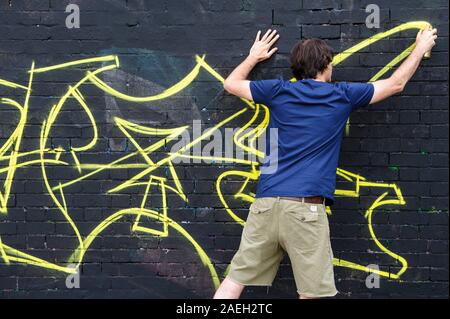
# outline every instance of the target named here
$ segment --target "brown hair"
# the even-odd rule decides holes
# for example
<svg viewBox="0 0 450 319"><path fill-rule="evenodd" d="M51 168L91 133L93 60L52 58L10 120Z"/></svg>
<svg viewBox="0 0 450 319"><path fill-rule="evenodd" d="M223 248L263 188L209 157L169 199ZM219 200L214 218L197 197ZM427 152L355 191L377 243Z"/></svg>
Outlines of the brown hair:
<svg viewBox="0 0 450 319"><path fill-rule="evenodd" d="M333 56L333 51L324 40L318 39L306 39L308 40L301 41L296 44L291 51L291 55L290 59L292 72L297 80L312 78L314 78L320 73L324 71L332 60Z"/></svg>

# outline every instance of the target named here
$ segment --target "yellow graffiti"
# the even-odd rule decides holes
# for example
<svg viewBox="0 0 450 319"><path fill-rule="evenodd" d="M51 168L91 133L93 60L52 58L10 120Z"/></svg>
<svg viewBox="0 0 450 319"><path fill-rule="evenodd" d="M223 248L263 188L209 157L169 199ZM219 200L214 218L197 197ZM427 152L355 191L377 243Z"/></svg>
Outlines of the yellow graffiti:
<svg viewBox="0 0 450 319"><path fill-rule="evenodd" d="M174 164L175 159L187 158L228 162L245 166L242 170L227 170L218 176L215 185L219 199L232 220L241 225L246 222L234 212L222 188L226 179L239 179L240 187L231 197L235 200L251 203L256 195L248 189L250 184L258 180L260 160L265 154L256 147L256 141L264 132L269 122L269 109L265 106L241 98L243 107L176 151L164 151L165 146L183 134L190 127L158 128L137 124L118 117L114 117L114 124L135 149L109 163L85 163L79 154L93 149L98 144L99 132L93 112L82 92L85 85L93 86L106 94L127 102L142 103L165 99L185 90L203 71L221 84L225 79L205 61L205 55L195 57L195 65L181 80L158 94L141 97L131 96L119 91L100 79L101 74L120 68L119 56L110 55L79 60L40 68L31 64L27 86L0 79L0 86L23 90L25 98L23 103L7 98L0 98L1 104L18 109L19 120L14 131L0 149L0 163L5 163L5 168L0 168L0 173L6 175L0 195L0 212L6 216L11 189L17 169L39 164L46 190L58 210L70 226L79 242L66 263L74 263L79 267L91 245L104 230L127 215L133 217L132 232L149 234L158 237L169 237L171 230L177 232L193 246L201 261L208 270L214 287L218 287L220 280L213 262L191 234L169 216L168 193L174 193L185 202L189 202ZM84 237L71 215L64 190L104 171L118 169L141 169L138 173L106 191L107 194L116 194L131 188L143 189L143 197L139 207L132 207L114 212ZM34 78L38 75L80 66L88 69L82 79L70 86L56 104L52 106L41 128L38 149L25 152L21 151L22 136L27 123ZM362 187L379 188L384 191L367 210L365 215L372 240L380 250L401 264L401 269L396 273L374 270L354 262L338 259L334 260L335 265L368 272L376 272L381 276L397 279L406 271L408 265L406 260L383 245L377 237L372 224L373 212L380 207L386 205L404 205L405 201L399 188L394 184L367 181L364 177L339 168L336 175L352 185L353 189L336 189L336 196L359 197ZM75 101L88 117L93 136L85 144L65 149L61 145L52 149L50 140L55 124L68 101ZM194 146L208 139L218 130L235 120L241 120L244 114L250 117L234 134L233 141L251 159L190 155ZM76 268L54 263L23 252L6 244L0 237L0 255L5 264L13 262L26 264L68 273L76 273ZM335 56L332 64L337 65L362 49L382 39L407 29L422 29L428 27L428 22L410 22L374 36ZM70 155L80 176L63 183L52 184L48 174L49 167L70 166L68 162L59 159L66 153ZM369 81L375 81L410 54L413 44L391 61ZM155 204L149 202L154 190L161 195L160 210L154 210ZM145 223L146 218L161 223L162 229L151 228ZM157 141L145 146L135 135L151 138ZM131 159L144 161L142 163L128 163ZM165 156L156 159L156 152ZM394 194L394 198L388 199L387 194ZM332 214L328 206L327 213ZM166 170L159 174L160 169Z"/></svg>
<svg viewBox="0 0 450 319"><path fill-rule="evenodd" d="M367 47L379 41L397 33L411 29L418 29L422 30L427 29L432 25L425 21L414 21L412 22L405 23L396 27L385 32L379 33L367 39L337 55L333 59L332 64L335 66L339 64L354 54ZM415 42L411 45L393 59L367 82L372 82L376 81L389 71L393 67L399 63L408 56L412 52L415 47ZM348 119L346 127L346 135L349 136L349 131L350 123Z"/></svg>

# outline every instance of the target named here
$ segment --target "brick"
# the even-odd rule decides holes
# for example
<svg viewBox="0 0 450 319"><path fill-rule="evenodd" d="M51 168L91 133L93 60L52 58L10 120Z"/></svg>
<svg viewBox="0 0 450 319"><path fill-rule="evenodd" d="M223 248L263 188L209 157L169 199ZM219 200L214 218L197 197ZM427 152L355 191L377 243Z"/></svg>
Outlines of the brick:
<svg viewBox="0 0 450 319"><path fill-rule="evenodd" d="M335 266L336 279L341 298L448 298L448 0L379 0L381 24L380 29L367 29L365 8L372 0L306 0L298 1L246 0L74 1L81 9L81 29L67 29L65 25L67 0L0 1L0 78L27 86L32 60L38 68L85 58L115 54L120 58L120 69L105 72L97 76L117 91L133 96L151 96L162 92L184 78L196 64L195 55L206 54L206 61L224 78L242 61L252 44L256 31L274 27L282 35L277 44L279 51L273 58L258 65L250 75L250 79L291 78L289 54L296 41L313 37L324 38L337 54L376 34L412 20L427 20L439 29L439 36L431 58L423 61L403 92L369 107L351 113L348 134L344 134L338 167L361 177L360 183L337 176L337 189L357 192L336 195L329 220L334 257L364 265L376 262L384 272L398 273L402 266L374 243L365 214L376 202L372 217L373 232L384 246L407 260L408 267L399 280L381 278L381 288L370 290L365 287L366 272ZM110 191L151 166L142 155L130 157L118 165L144 165L133 168L109 167L63 189L70 221L65 217L61 192L51 188L94 171L94 167L85 167L79 172L70 149L91 143L94 131L86 111L70 96L51 126L45 148L64 147L59 159L68 165L44 163L49 186L44 182L39 153L43 122L47 122L52 106L89 71L93 71L110 62L76 66L35 74L25 126L18 151L26 154L18 158L10 192L0 217L0 239L5 246L61 266L66 264L79 243L74 225L84 240L96 229L100 231L84 256L81 266L81 288L69 290L65 286L66 274L42 267L17 263L4 264L0 253L0 298L209 298L214 291L209 269L203 265L193 240L204 250L221 278L239 246L243 228L225 209L224 201L242 221L247 218L249 202L237 194L246 180L234 174L217 183L219 175L232 170L249 172L250 166L225 163L173 164L187 200L179 196L168 165L143 176L127 187L115 192ZM114 123L116 117L147 127L163 129L192 125L192 118L200 118L210 128L246 106L243 101L225 92L221 83L202 68L193 82L172 96L139 104L113 95L87 81L78 87L95 119L98 134L94 147L76 153L81 164L105 165L136 150L132 142ZM414 42L416 30L406 30L369 46L334 67L333 81L367 82L391 60ZM166 197L169 217L177 224L170 225L168 237L131 230L137 216L126 209L139 210L150 174L167 179ZM291 264L286 255L271 289L248 287L243 298L296 298ZM0 110L0 148L6 144L17 126L20 116L18 108L3 104ZM161 188L153 184L146 199L145 208L162 213ZM1 155L0 193L5 194L10 148ZM0 95L23 104L25 97L22 90L0 86ZM138 144L147 147L164 137L130 131ZM154 162L167 157L175 141L171 141L149 155ZM242 127L255 113L249 108L246 113L229 123L227 127ZM162 230L161 223L149 218L141 218L141 226ZM256 190L256 181L250 181L242 193L252 195ZM45 159L54 159L57 153L45 153ZM405 204L396 203L401 191ZM223 203L217 193L217 186L223 194Z"/></svg>

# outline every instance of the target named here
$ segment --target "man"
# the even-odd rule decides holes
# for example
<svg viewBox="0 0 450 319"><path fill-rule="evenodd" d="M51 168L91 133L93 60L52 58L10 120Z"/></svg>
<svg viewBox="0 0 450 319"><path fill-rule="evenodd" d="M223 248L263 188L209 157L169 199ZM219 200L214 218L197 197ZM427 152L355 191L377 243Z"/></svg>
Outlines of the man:
<svg viewBox="0 0 450 319"><path fill-rule="evenodd" d="M417 69L425 53L431 50L437 37L437 30L421 30L417 35L415 49L396 71L389 78L370 83L331 83L332 69L332 51L323 40L311 39L296 44L291 53L291 70L298 81L294 82L280 79L249 81L247 77L256 64L270 58L278 49L270 47L280 38L277 32L269 29L262 37L259 30L248 57L225 79L224 89L231 94L268 106L270 113L268 130L277 129L278 149L277 169L268 173L261 173L255 200L251 205L238 251L231 262L229 273L215 294L214 298L238 298L246 285L271 285L285 252L287 252L292 264L298 295L303 299L335 296L337 292L334 278L328 220L325 209L326 205L332 205L340 147L343 131L350 113L359 108L376 103L402 91Z"/></svg>

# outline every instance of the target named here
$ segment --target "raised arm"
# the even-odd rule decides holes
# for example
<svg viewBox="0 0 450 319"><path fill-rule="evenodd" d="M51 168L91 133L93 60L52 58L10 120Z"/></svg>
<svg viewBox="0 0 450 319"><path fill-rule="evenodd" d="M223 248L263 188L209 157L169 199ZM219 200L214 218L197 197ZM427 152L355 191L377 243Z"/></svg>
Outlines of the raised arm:
<svg viewBox="0 0 450 319"><path fill-rule="evenodd" d="M405 86L414 74L416 71L425 53L431 50L435 43L437 36L437 29L431 30L420 30L417 35L416 40L416 46L412 52L408 57L401 65L389 78L373 82L374 88L374 93L370 104L374 104L403 91Z"/></svg>
<svg viewBox="0 0 450 319"><path fill-rule="evenodd" d="M270 49L273 44L278 40L279 36L276 32L276 30L269 29L260 40L261 31L258 31L255 41L251 49L249 54L245 60L231 72L231 74L224 80L224 89L231 94L250 100L252 99L250 88L250 82L247 78L249 74L256 65L258 63L270 58L277 50L277 48Z"/></svg>

